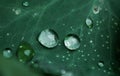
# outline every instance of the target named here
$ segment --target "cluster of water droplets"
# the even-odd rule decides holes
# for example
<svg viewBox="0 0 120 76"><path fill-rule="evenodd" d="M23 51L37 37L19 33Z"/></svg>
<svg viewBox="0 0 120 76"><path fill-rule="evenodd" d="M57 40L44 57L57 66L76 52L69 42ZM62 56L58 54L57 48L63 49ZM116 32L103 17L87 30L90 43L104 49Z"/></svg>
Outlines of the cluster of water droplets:
<svg viewBox="0 0 120 76"><path fill-rule="evenodd" d="M58 45L59 40L58 35L54 30L50 29L46 29L44 30L40 33L38 37L38 41L44 46L48 48L52 48ZM70 34L66 36L64 40L64 44L67 49L72 50L77 50L80 46L80 40L78 36L74 34Z"/></svg>
<svg viewBox="0 0 120 76"><path fill-rule="evenodd" d="M42 30L39 34L38 38L37 39L40 44L44 47L48 48L52 48L56 47L59 43L60 40L58 35L57 32L52 29L44 29L46 30ZM17 52L17 56L19 60L19 61L24 62L26 62L32 60L33 56L34 58L35 53L33 49L30 47L32 46L26 45L26 42L25 44L21 44L18 48ZM69 34L65 36L63 40L63 43L65 47L69 50L76 50L80 48L80 43L81 45L80 41L81 43L79 36L78 36L75 34ZM12 55L12 50L9 48L8 48L3 51L3 55L5 58L9 58L12 57L13 53ZM89 18L86 18L85 23L88 28L92 29L93 25L94 25L93 22L92 18L91 17L87 17ZM101 7L97 6L93 6L92 11L95 15L99 14L101 10ZM62 72L62 76L72 76L74 75L70 72L64 72L66 71ZM99 68L101 68L105 66L103 61L99 61L97 64ZM16 15L18 15L22 12L21 11L18 7L17 9L13 9L13 13L14 11ZM25 7L28 7L29 6L29 2L24 2L21 4ZM93 41L90 41L91 44Z"/></svg>

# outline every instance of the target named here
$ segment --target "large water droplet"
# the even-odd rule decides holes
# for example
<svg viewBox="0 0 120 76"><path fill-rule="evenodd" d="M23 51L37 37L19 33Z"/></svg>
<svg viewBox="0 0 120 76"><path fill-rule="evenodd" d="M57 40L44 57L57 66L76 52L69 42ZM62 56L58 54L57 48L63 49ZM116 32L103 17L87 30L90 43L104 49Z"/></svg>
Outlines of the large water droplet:
<svg viewBox="0 0 120 76"><path fill-rule="evenodd" d="M33 49L28 43L24 42L22 42L19 46L17 52L17 56L19 60L19 61L24 62L30 61L33 57L35 54L34 50Z"/></svg>
<svg viewBox="0 0 120 76"><path fill-rule="evenodd" d="M98 64L98 65L100 68L104 67L104 62L103 61L99 61Z"/></svg>
<svg viewBox="0 0 120 76"><path fill-rule="evenodd" d="M64 44L67 49L72 50L77 50L80 46L80 40L78 36L73 34L70 34L66 36L64 40Z"/></svg>
<svg viewBox="0 0 120 76"><path fill-rule="evenodd" d="M56 46L57 46L58 42L58 36L56 32L51 29L46 29L44 30L39 34L38 41L44 46L48 48L52 48Z"/></svg>
<svg viewBox="0 0 120 76"><path fill-rule="evenodd" d="M28 7L29 6L29 2L25 1L22 3L23 6Z"/></svg>
<svg viewBox="0 0 120 76"><path fill-rule="evenodd" d="M9 48L5 48L7 49L3 50L3 55L5 58L9 58L12 57L12 50Z"/></svg>
<svg viewBox="0 0 120 76"><path fill-rule="evenodd" d="M90 28L94 27L93 26L93 22L91 18L87 18L86 21L86 25Z"/></svg>

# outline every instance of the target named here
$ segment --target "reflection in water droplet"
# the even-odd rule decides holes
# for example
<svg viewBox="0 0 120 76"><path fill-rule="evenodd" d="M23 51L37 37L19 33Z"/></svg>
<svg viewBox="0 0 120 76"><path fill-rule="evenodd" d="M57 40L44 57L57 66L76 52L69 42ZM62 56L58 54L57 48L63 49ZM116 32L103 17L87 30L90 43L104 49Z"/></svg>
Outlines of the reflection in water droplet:
<svg viewBox="0 0 120 76"><path fill-rule="evenodd" d="M90 28L94 27L93 26L93 22L92 19L88 18L86 20L86 25Z"/></svg>
<svg viewBox="0 0 120 76"><path fill-rule="evenodd" d="M25 50L24 53L26 56L30 56L30 52L31 54L30 50Z"/></svg>
<svg viewBox="0 0 120 76"><path fill-rule="evenodd" d="M39 34L38 41L44 46L48 48L52 48L56 46L57 46L58 42L58 36L56 32L51 29L46 29L44 30Z"/></svg>
<svg viewBox="0 0 120 76"><path fill-rule="evenodd" d="M3 55L5 58L9 58L12 57L12 52L10 48L5 48L7 49L3 50Z"/></svg>
<svg viewBox="0 0 120 76"><path fill-rule="evenodd" d="M104 67L104 62L103 61L99 61L98 64L98 65L100 68Z"/></svg>
<svg viewBox="0 0 120 76"><path fill-rule="evenodd" d="M73 34L69 34L69 35L65 37L64 42L65 47L70 50L77 50L80 46L80 40L78 36Z"/></svg>
<svg viewBox="0 0 120 76"><path fill-rule="evenodd" d="M23 6L28 7L29 6L29 2L26 1L22 3Z"/></svg>
<svg viewBox="0 0 120 76"><path fill-rule="evenodd" d="M35 54L34 50L32 48L28 43L24 42L22 42L18 48L17 52L17 56L19 60L19 61L24 62L30 61L33 57Z"/></svg>

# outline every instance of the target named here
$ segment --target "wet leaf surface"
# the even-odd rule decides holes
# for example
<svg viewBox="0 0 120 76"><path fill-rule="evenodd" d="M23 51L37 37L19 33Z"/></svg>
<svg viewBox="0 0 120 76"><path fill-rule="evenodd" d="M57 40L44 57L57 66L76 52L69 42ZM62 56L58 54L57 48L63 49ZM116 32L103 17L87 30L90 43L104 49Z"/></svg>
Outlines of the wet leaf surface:
<svg viewBox="0 0 120 76"><path fill-rule="evenodd" d="M1 0L0 3L0 11L1 9L0 16L0 48L1 52L6 48L10 47L13 51L13 58L14 58L18 48L20 44L24 41L31 45L30 47L35 51L35 55L31 61L29 63L33 62L34 60L38 61L37 65L38 64L37 68L41 69L47 73L52 75L61 74L61 71L64 70L64 76L69 74L75 76L119 76L120 70L120 59L119 54L120 54L119 50L120 40L120 28L119 9L120 11L119 5L120 1L108 0L26 0L28 3L23 4L24 0ZM39 33L45 29L52 29L56 32L59 37L59 41L57 46L54 48L50 49L43 46L39 43L38 39ZM80 45L79 49L72 51L71 51L65 47L64 42L65 37L70 34L73 34L78 36L80 39ZM89 18L92 20L92 27L90 28L86 25L86 19ZM104 67L100 68L99 66L98 68L98 64L99 60L104 62ZM7 67L7 69L11 68L9 64ZM23 76L29 76L27 75L20 75ZM2 64L5 63L4 60Z"/></svg>

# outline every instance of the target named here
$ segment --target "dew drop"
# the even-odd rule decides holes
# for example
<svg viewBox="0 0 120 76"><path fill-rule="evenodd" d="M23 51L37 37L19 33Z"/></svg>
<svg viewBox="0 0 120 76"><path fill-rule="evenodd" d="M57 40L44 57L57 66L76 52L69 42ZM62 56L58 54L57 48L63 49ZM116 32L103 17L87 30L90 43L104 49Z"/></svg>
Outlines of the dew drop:
<svg viewBox="0 0 120 76"><path fill-rule="evenodd" d="M35 53L33 49L28 43L24 42L22 42L19 46L17 50L17 56L20 62L28 62L29 61L34 57Z"/></svg>
<svg viewBox="0 0 120 76"><path fill-rule="evenodd" d="M21 4L25 7L28 7L29 6L29 2L25 1Z"/></svg>
<svg viewBox="0 0 120 76"><path fill-rule="evenodd" d="M36 60L31 62L31 66L32 68L36 68L36 70L39 66L39 62L40 61Z"/></svg>
<svg viewBox="0 0 120 76"><path fill-rule="evenodd" d="M66 73L61 76L72 76L74 75L70 72L66 72Z"/></svg>
<svg viewBox="0 0 120 76"><path fill-rule="evenodd" d="M46 29L44 30L40 33L38 37L38 41L45 47L49 48L53 48L58 45L58 36L56 32L54 30L50 29Z"/></svg>
<svg viewBox="0 0 120 76"><path fill-rule="evenodd" d="M100 12L101 8L98 6L94 6L93 9L92 9L94 14L98 14Z"/></svg>
<svg viewBox="0 0 120 76"><path fill-rule="evenodd" d="M73 34L70 34L66 36L64 40L64 44L67 49L72 50L77 50L80 46L80 40L78 36Z"/></svg>
<svg viewBox="0 0 120 76"><path fill-rule="evenodd" d="M11 35L9 34L11 33L6 33L7 36Z"/></svg>
<svg viewBox="0 0 120 76"><path fill-rule="evenodd" d="M98 65L100 68L104 67L104 62L103 61L99 61L98 64Z"/></svg>
<svg viewBox="0 0 120 76"><path fill-rule="evenodd" d="M93 26L93 22L91 18L87 18L86 21L86 25L89 27L87 28L92 28Z"/></svg>
<svg viewBox="0 0 120 76"><path fill-rule="evenodd" d="M17 15L21 14L21 9L19 8L15 9L12 9L13 12Z"/></svg>
<svg viewBox="0 0 120 76"><path fill-rule="evenodd" d="M12 56L12 50L9 48L5 48L7 49L3 50L3 57L7 58L11 58Z"/></svg>
<svg viewBox="0 0 120 76"><path fill-rule="evenodd" d="M90 68L93 70L96 68L93 66Z"/></svg>
<svg viewBox="0 0 120 76"><path fill-rule="evenodd" d="M61 73L62 75L60 76L73 76L73 73L71 72L67 72L64 70L62 70Z"/></svg>

